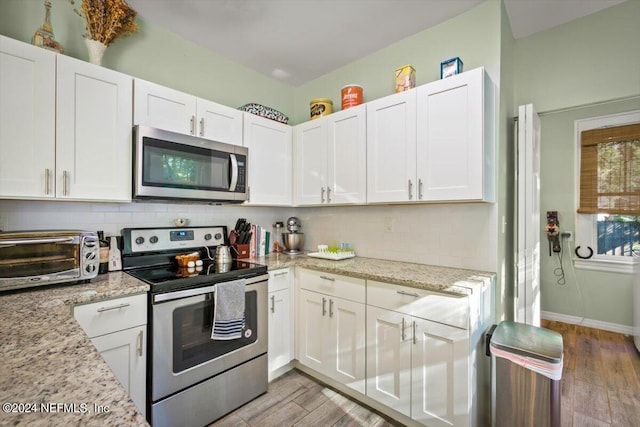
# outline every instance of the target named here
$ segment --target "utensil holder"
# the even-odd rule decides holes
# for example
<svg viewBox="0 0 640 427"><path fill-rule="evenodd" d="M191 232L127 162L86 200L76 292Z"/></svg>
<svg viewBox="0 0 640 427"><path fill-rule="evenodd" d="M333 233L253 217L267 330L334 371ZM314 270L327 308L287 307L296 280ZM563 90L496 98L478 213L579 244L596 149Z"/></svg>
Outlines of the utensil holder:
<svg viewBox="0 0 640 427"><path fill-rule="evenodd" d="M248 244L236 244L232 245L236 252L236 258L239 259L249 258L250 254L250 245Z"/></svg>

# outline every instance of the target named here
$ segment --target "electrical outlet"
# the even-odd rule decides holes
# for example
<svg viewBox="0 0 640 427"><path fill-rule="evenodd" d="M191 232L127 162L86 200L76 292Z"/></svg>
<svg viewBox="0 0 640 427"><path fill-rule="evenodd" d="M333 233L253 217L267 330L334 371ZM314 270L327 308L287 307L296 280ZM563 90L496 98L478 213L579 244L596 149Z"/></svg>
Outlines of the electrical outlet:
<svg viewBox="0 0 640 427"><path fill-rule="evenodd" d="M385 217L384 220L384 231L387 232L393 232L394 230L394 219L390 217Z"/></svg>
<svg viewBox="0 0 640 427"><path fill-rule="evenodd" d="M563 231L562 233L561 231L561 236L564 240L565 239L570 242L571 241L573 240L573 233L570 231Z"/></svg>

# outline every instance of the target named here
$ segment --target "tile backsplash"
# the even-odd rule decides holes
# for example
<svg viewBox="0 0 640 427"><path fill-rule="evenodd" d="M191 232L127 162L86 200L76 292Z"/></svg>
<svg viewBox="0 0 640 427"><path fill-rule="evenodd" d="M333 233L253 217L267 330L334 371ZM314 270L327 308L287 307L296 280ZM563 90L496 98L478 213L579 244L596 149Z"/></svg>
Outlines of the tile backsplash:
<svg viewBox="0 0 640 427"><path fill-rule="evenodd" d="M104 230L106 235L118 235L123 227L173 226L174 218L188 218L191 225L225 225L232 228L239 216L251 222L270 228L275 221L284 221L291 216L300 217L305 235L304 249L314 251L318 244L351 243L358 256L490 271L497 271L497 206L493 204L382 205L369 206L297 208L248 207L240 205L213 206L198 204L134 203L102 203L51 201L23 201L1 200L0 205L0 227L10 230L71 228L75 229Z"/></svg>

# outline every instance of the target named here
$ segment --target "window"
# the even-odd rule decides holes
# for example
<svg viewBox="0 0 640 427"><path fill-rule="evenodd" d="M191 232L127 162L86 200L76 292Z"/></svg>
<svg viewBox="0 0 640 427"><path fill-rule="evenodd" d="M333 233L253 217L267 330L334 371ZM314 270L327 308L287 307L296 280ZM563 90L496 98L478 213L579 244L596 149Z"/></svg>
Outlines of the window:
<svg viewBox="0 0 640 427"><path fill-rule="evenodd" d="M585 261L580 260L576 262L576 267L600 269L621 272L633 272L634 251L640 251L640 111L633 112L577 121L576 126L579 171L576 245L582 247L581 251L583 256L593 250L594 257Z"/></svg>

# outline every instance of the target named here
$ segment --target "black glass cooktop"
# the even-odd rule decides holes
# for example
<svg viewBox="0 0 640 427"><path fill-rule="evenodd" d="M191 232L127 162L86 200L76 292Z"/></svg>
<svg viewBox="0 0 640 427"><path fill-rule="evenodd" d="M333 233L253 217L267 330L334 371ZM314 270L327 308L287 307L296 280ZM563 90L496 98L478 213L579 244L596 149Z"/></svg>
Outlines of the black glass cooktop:
<svg viewBox="0 0 640 427"><path fill-rule="evenodd" d="M190 268L182 268L175 265L158 266L142 268L127 271L128 274L151 285L151 292L154 293L184 289L225 281L238 279L252 277L267 273L266 266L241 260L234 260L230 263L222 264L208 261L201 266Z"/></svg>

